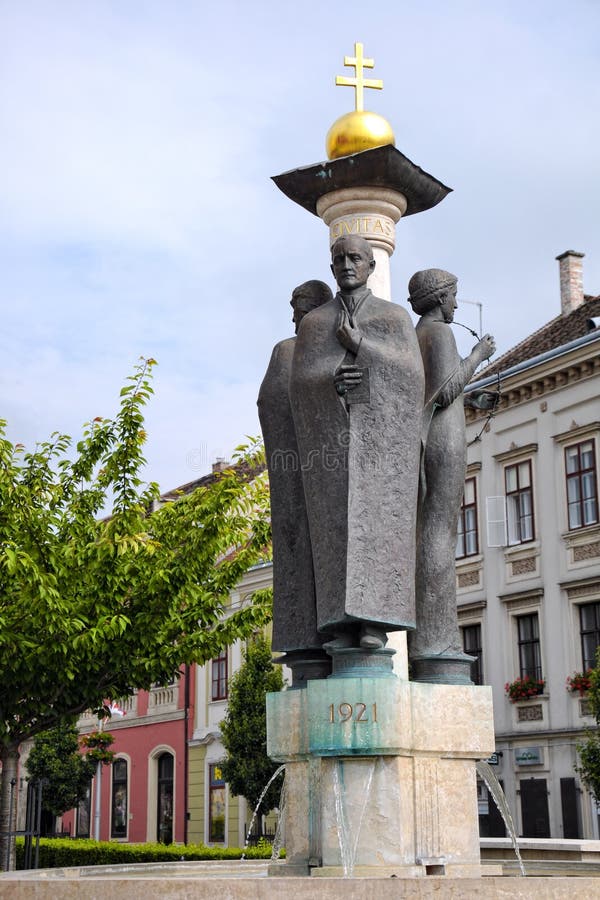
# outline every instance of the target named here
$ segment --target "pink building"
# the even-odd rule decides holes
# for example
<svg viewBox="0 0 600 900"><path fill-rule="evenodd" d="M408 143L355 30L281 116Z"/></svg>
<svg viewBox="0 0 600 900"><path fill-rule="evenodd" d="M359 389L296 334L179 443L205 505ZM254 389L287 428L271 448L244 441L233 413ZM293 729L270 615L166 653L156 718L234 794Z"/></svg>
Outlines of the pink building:
<svg viewBox="0 0 600 900"><path fill-rule="evenodd" d="M118 705L126 714L122 716L115 715L103 726L116 738L111 748L115 755L112 764L102 766L99 835L101 840L120 840L126 842L161 841L165 843L187 841L188 813L186 785L188 781L188 742L193 732L194 690L194 667L182 667L180 677L169 685L139 692ZM95 776L87 801L62 817L62 829L70 832L72 836L96 836L96 812L97 780ZM97 729L97 722L92 715L84 715L79 722L80 732L85 734Z"/></svg>

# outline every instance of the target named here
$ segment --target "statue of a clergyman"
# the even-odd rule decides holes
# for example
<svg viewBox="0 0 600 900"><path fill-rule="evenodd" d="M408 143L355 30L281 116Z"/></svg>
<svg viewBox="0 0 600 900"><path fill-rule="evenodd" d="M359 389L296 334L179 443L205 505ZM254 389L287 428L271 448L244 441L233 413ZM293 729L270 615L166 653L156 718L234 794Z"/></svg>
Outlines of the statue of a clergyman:
<svg viewBox="0 0 600 900"><path fill-rule="evenodd" d="M313 561L298 448L289 400L289 381L296 337L292 337L281 341L274 347L269 365L260 389L258 400L259 416L264 438L270 486L273 541L273 590L274 596L272 646L274 650L287 652L284 661L292 670L294 687L308 678L326 676L331 671L331 661L321 646L328 636L319 634L317 627ZM292 293L293 320L296 333L305 315L322 304L332 300L332 291L323 281L312 280L299 285Z"/></svg>
<svg viewBox="0 0 600 900"><path fill-rule="evenodd" d="M455 554L458 518L466 471L466 442L463 400L463 389L481 362L489 358L495 350L494 338L484 335L465 359L460 358L450 325L456 307L457 277L437 268L415 273L409 283L409 301L414 311L421 317L416 328L426 378L424 428L417 531L416 597L417 627L408 637L412 679L435 682L470 683L470 658L463 653L457 618L455 576Z"/></svg>
<svg viewBox="0 0 600 900"><path fill-rule="evenodd" d="M332 653L352 646L375 652L385 646L388 631L414 628L415 531L424 386L423 366L415 331L406 309L374 296L365 284L375 265L370 244L359 236L340 237L332 246L332 268L339 290L334 299L309 313L303 320L296 339L290 382L290 399L300 457L314 567L318 632L334 637L326 645Z"/></svg>

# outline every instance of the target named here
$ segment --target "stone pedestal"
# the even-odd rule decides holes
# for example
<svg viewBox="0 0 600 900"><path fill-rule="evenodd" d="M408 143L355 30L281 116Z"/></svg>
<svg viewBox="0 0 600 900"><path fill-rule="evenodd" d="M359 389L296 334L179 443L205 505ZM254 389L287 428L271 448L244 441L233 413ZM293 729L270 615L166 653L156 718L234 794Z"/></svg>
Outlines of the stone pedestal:
<svg viewBox="0 0 600 900"><path fill-rule="evenodd" d="M286 763L287 799L285 817L287 862L274 868L276 874L414 876L437 875L471 876L480 874L478 819L475 762L493 753L494 741L491 688L411 683L394 678L333 678L309 682L304 689L267 695L268 753L274 760Z"/></svg>

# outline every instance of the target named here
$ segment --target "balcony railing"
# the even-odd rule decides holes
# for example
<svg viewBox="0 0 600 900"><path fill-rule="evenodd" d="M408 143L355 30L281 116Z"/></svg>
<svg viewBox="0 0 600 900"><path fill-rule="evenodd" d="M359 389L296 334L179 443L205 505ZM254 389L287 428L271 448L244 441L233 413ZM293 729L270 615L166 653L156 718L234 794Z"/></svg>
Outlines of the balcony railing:
<svg viewBox="0 0 600 900"><path fill-rule="evenodd" d="M158 713L172 711L177 708L177 697L178 688L177 684L160 687L154 687L149 691L148 706L148 714Z"/></svg>

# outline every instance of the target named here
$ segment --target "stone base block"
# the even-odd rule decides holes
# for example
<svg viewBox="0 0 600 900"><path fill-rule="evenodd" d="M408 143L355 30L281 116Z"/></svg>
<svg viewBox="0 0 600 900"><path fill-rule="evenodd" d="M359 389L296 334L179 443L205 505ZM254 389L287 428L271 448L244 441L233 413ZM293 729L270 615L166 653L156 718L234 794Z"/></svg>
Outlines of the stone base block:
<svg viewBox="0 0 600 900"><path fill-rule="evenodd" d="M294 863L287 861L274 862L269 865L267 870L269 877L306 877L311 875L311 869L307 863Z"/></svg>
<svg viewBox="0 0 600 900"><path fill-rule="evenodd" d="M296 757L314 756L387 755L410 755L417 752L468 758L486 758L495 750L491 687L406 682L395 678L343 678L309 681L305 689L267 695L267 751L274 760L285 762Z"/></svg>
<svg viewBox="0 0 600 900"><path fill-rule="evenodd" d="M472 867L480 865L475 761L460 759L442 759L432 756L363 758L322 760L320 798L321 859L324 867L342 865L388 867L417 866L434 874L443 874L453 867L458 877L459 867L469 875Z"/></svg>
<svg viewBox="0 0 600 900"><path fill-rule="evenodd" d="M310 871L311 875L384 872L399 876L448 875L463 878L481 875L475 762L494 751L493 714L489 687L411 683L392 678L332 678L309 682L305 690L284 692L268 696L268 750L273 759L287 762L287 803L285 817L285 843L291 872Z"/></svg>

